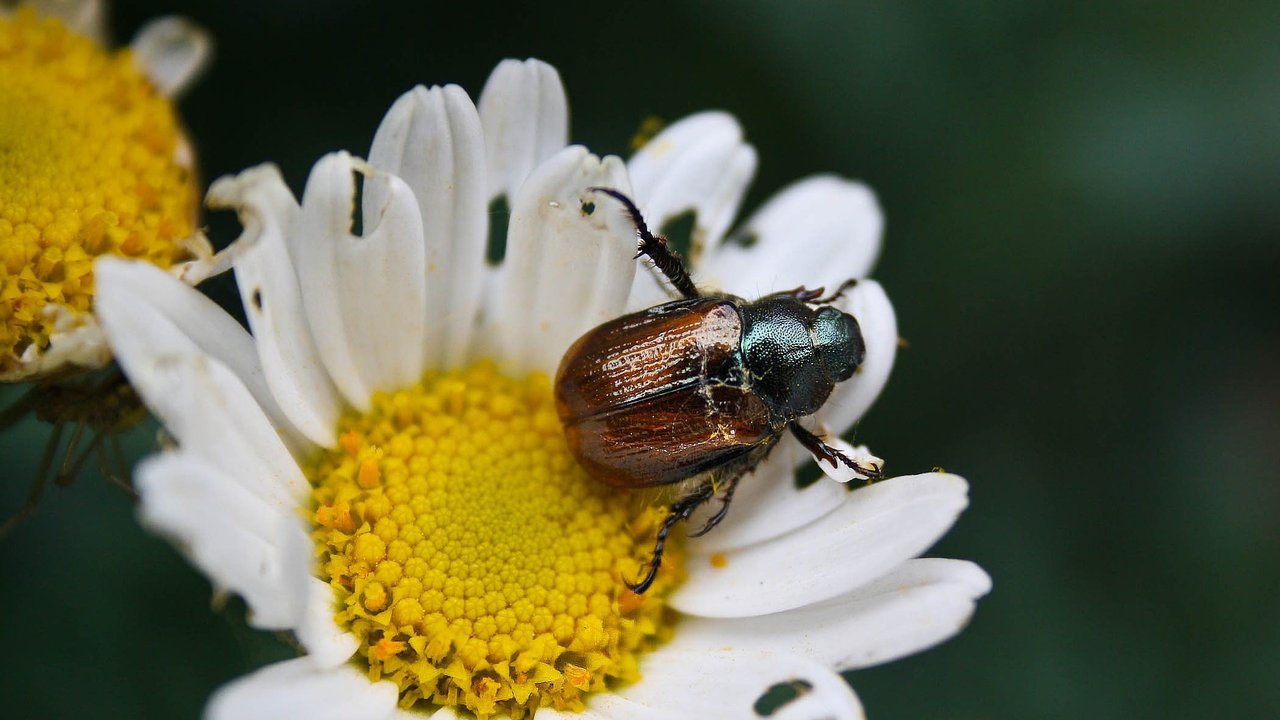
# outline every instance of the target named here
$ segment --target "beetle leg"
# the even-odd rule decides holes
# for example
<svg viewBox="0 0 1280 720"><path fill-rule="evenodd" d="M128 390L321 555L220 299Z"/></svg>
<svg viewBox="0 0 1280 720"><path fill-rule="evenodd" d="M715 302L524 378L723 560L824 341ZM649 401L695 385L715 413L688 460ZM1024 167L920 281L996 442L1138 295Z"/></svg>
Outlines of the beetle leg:
<svg viewBox="0 0 1280 720"><path fill-rule="evenodd" d="M695 509L713 497L714 491L710 483L706 483L689 495L671 504L669 514L659 529L651 559L649 568L644 578L634 584L627 582L627 587L637 595L644 594L656 578L661 562L667 537L671 529L679 522L687 519Z"/></svg>
<svg viewBox="0 0 1280 720"><path fill-rule="evenodd" d="M635 227L639 243L636 257L643 255L648 256L682 296L687 299L701 296L680 257L669 245L666 237L653 235L646 224L640 211L631 199L616 189L601 187L588 187L588 191L603 193L617 200L623 204Z"/></svg>
<svg viewBox="0 0 1280 720"><path fill-rule="evenodd" d="M711 516L701 528L695 532L687 534L691 538L699 537L705 534L721 522L726 515L733 498L738 482L743 475L739 475L727 481L724 493L720 499L721 505L715 514Z"/></svg>
<svg viewBox="0 0 1280 720"><path fill-rule="evenodd" d="M823 294L824 288L809 289L803 286L791 290L781 291L773 293L765 297L779 297L795 299L801 302L810 303L815 303L819 297Z"/></svg>
<svg viewBox="0 0 1280 720"><path fill-rule="evenodd" d="M824 298L818 298L804 301L813 304L829 304L833 303L843 295L845 291L855 286L858 281L856 278L850 278L841 284L832 295ZM821 288L817 294L821 295Z"/></svg>
<svg viewBox="0 0 1280 720"><path fill-rule="evenodd" d="M841 464L866 477L869 482L875 482L884 478L883 471L878 467L867 467L856 462L841 451L825 443L816 435L793 421L789 426L792 433L801 444L813 455L826 460L833 465Z"/></svg>

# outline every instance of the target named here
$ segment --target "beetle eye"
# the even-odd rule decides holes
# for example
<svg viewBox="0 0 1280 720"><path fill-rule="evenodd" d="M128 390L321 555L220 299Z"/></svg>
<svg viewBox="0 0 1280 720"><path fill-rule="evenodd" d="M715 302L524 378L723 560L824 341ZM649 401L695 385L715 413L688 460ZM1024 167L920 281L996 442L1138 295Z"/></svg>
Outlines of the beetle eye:
<svg viewBox="0 0 1280 720"><path fill-rule="evenodd" d="M827 306L820 309L815 319L813 330L816 348L824 364L836 382L848 379L862 363L865 357L865 345L858 322L854 317L835 308Z"/></svg>

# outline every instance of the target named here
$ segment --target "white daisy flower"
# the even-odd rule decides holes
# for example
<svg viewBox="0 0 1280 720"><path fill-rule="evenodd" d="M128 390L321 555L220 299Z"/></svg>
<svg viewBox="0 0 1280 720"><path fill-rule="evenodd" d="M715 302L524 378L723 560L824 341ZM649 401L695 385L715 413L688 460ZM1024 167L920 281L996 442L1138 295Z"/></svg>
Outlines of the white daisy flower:
<svg viewBox="0 0 1280 720"><path fill-rule="evenodd" d="M637 597L623 583L638 576L651 548L656 511L586 477L566 451L548 380L571 341L601 322L664 298L646 270L636 271L634 229L624 213L586 189L603 185L633 195L656 226L691 209L696 212L694 270L701 285L749 296L802 284L831 286L868 272L881 236L880 210L866 187L835 177L813 177L784 191L744 224L750 246L721 243L756 163L734 119L717 112L693 116L659 134L628 163L567 146L567 105L556 70L537 61L506 61L492 75L476 107L459 87L415 88L395 102L376 134L367 163L338 152L316 163L299 204L270 165L213 184L209 203L238 210L244 227L235 268L252 335L206 299L154 266L100 260L97 308L120 364L178 444L137 469L143 523L169 537L222 589L245 597L254 627L294 632L306 656L268 666L219 690L206 709L209 718L369 718L412 717L665 718L756 717L756 699L778 682L805 689L772 717L862 717L859 701L837 671L886 662L940 642L960 630L990 583L982 569L965 561L917 558L948 529L967 503L965 481L941 472L895 478L855 490L825 480L797 490L794 470L807 460L788 439L743 482L732 512L715 531L670 552L651 591ZM898 339L892 307L876 282L864 280L840 304L860 320L868 350L864 370L841 386L819 418L829 432L843 432L866 410L887 379ZM505 195L511 207L505 256L495 268L485 262L489 206ZM354 209L364 233L351 232Z"/></svg>
<svg viewBox="0 0 1280 720"><path fill-rule="evenodd" d="M106 49L102 3L95 0L45 0L18 5L0 1L0 142L6 150L0 153L0 382L51 379L82 369L99 367L109 360L108 347L92 313L94 258L106 255L143 259L169 269L193 257L209 259L209 246L196 233L199 190L192 152L176 114L172 100L190 84L209 56L210 42L205 32L178 18L160 18L141 29L129 48L115 52Z"/></svg>

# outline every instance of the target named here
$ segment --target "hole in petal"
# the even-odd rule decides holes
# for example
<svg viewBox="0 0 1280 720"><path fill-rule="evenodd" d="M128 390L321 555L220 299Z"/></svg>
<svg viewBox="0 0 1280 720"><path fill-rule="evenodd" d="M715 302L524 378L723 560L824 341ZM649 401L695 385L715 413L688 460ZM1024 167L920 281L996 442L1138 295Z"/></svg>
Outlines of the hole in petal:
<svg viewBox="0 0 1280 720"><path fill-rule="evenodd" d="M755 713L762 717L767 717L775 713L784 706L812 690L814 686L806 680L796 679L788 682L779 683L772 686L759 698L753 706Z"/></svg>
<svg viewBox="0 0 1280 720"><path fill-rule="evenodd" d="M361 171L353 170L353 199L351 207L350 230L353 236L362 237L364 229L363 213L365 176Z"/></svg>
<svg viewBox="0 0 1280 720"><path fill-rule="evenodd" d="M501 263L504 257L507 244L507 234L511 211L505 196L500 196L489 205L489 234L486 255L488 261L492 266Z"/></svg>
<svg viewBox="0 0 1280 720"><path fill-rule="evenodd" d="M591 201L584 201L581 206L583 215L586 216L590 216L594 214L596 208L596 204Z"/></svg>
<svg viewBox="0 0 1280 720"><path fill-rule="evenodd" d="M262 310L263 306L262 293L260 289L254 289L251 298L252 305L257 310Z"/></svg>
<svg viewBox="0 0 1280 720"><path fill-rule="evenodd" d="M745 248L750 248L758 244L760 239L758 234L752 231L744 230L734 233L726 242L731 244L735 244Z"/></svg>
<svg viewBox="0 0 1280 720"><path fill-rule="evenodd" d="M683 257L687 259L692 259L695 246L696 211L688 210L672 218L661 226L660 230L662 235L666 237L670 245Z"/></svg>

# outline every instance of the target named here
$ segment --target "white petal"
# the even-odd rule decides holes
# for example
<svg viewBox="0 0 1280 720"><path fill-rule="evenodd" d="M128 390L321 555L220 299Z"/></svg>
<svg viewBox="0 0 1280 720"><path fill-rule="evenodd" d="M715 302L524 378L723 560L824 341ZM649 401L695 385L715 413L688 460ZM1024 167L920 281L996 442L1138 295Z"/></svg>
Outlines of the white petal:
<svg viewBox="0 0 1280 720"><path fill-rule="evenodd" d="M319 667L334 667L348 660L358 648L359 642L355 636L339 627L335 621L336 600L333 588L319 578L308 576L303 599L304 604L295 633L308 654ZM314 548L308 540L308 551Z"/></svg>
<svg viewBox="0 0 1280 720"><path fill-rule="evenodd" d="M635 270L633 230L623 212L586 192L587 187L599 185L629 189L623 162L612 156L600 160L580 146L569 147L535 170L513 201L504 279L492 331L503 344L502 357L514 372L536 369L553 374L567 346L586 331L622 313ZM583 209L586 199L594 203L594 211L588 216Z"/></svg>
<svg viewBox="0 0 1280 720"><path fill-rule="evenodd" d="M161 94L170 97L176 97L189 87L208 64L212 54L212 38L206 31L184 18L170 16L151 21L138 31L131 45L135 62L140 71L147 77Z"/></svg>
<svg viewBox="0 0 1280 720"><path fill-rule="evenodd" d="M835 303L837 307L853 316L858 320L866 347L866 355L863 363L853 377L837 385L828 401L817 414L819 421L834 436L843 435L872 405L886 384L895 360L899 339L896 318L892 305L882 287L873 280L862 280Z"/></svg>
<svg viewBox="0 0 1280 720"><path fill-rule="evenodd" d="M296 233L307 241L307 247L294 256L304 306L320 355L334 382L349 404L367 410L373 392L408 386L421 378L425 306L425 254L421 214L411 189L396 176L375 171L344 153L335 153L322 158L313 169L307 183ZM378 221L359 237L350 233L355 191L354 172L363 173L366 184L383 184L370 194L385 200L377 212Z"/></svg>
<svg viewBox="0 0 1280 720"><path fill-rule="evenodd" d="M884 223L883 215L873 192L863 184L825 174L799 181L780 192L751 217L739 232L755 242L748 247L733 243L723 245L699 267L707 282L721 287L727 292L750 298L773 292L804 286L810 288L824 287L831 292L847 279L865 277L870 271L879 253Z"/></svg>
<svg viewBox="0 0 1280 720"><path fill-rule="evenodd" d="M730 510L724 520L705 536L689 540L689 549L703 555L749 545L785 534L833 511L841 505L848 495L848 489L835 483L815 482L802 489L796 487L793 468L798 456L809 457L788 433L779 443L767 460L740 481ZM686 528L699 529L709 513L718 509L716 502L710 504L688 521Z"/></svg>
<svg viewBox="0 0 1280 720"><path fill-rule="evenodd" d="M663 648L644 658L641 682L588 698L588 711L610 720L704 720L708 718L760 718L754 707L761 696L776 684L805 683L808 689L768 717L798 720L802 718L830 718L838 720L855 720L863 718L861 705L849 685L832 670L806 658L770 651L715 650L693 653L668 650Z"/></svg>
<svg viewBox="0 0 1280 720"><path fill-rule="evenodd" d="M430 368L455 367L462 363L471 337L480 300L488 229L486 164L483 132L476 109L463 89L453 85L428 89L419 86L397 99L376 133L368 160L374 167L402 178L412 190L418 202L424 232L426 289L424 325L425 367ZM382 204L366 187L366 228L374 224L368 213Z"/></svg>
<svg viewBox="0 0 1280 720"><path fill-rule="evenodd" d="M839 483L847 483L855 479L867 480L875 476L864 471L878 472L883 468L884 460L873 455L865 445L854 446L836 436L824 437L824 433L817 433L825 444L853 462L854 468L842 462L833 462L824 457L813 456L823 473L829 478Z"/></svg>
<svg viewBox="0 0 1280 720"><path fill-rule="evenodd" d="M558 73L552 66L534 59L522 61L504 60L495 69L488 79L478 102L479 114L483 125L488 167L489 199L505 196L510 200L534 168L565 147L568 141L568 113L566 96Z"/></svg>
<svg viewBox="0 0 1280 720"><path fill-rule="evenodd" d="M122 365L131 383L152 412L178 442L184 453L208 463L264 501L283 512L293 513L310 491L309 484L286 447L241 382L221 362L204 355L175 355L122 358Z"/></svg>
<svg viewBox="0 0 1280 720"><path fill-rule="evenodd" d="M296 232L300 210L276 166L267 164L215 181L208 193L208 207L236 209L244 230L235 243L237 256L235 264L237 283L268 386L293 424L311 441L330 448L336 441L334 428L342 409L341 400L327 373L307 322L290 248L290 235Z"/></svg>
<svg viewBox="0 0 1280 720"><path fill-rule="evenodd" d="M690 262L701 269L700 259L714 254L735 215L755 171L757 158L754 148L743 140L742 129L734 117L722 112L704 112L683 119L663 130L633 156L627 164L637 203L651 229L657 234L667 222L688 211L695 213ZM671 296L665 280L659 283L654 272L643 272L638 278L628 306L632 309L641 309L669 300Z"/></svg>
<svg viewBox="0 0 1280 720"><path fill-rule="evenodd" d="M249 606L249 624L262 629L291 629L297 624L303 602L298 581L308 573L309 553L289 552L299 543L308 543L299 519L291 512L272 506L211 465L183 452L154 456L139 464L136 480L141 499L140 522L170 539L208 576L218 590L230 590L242 596Z"/></svg>
<svg viewBox="0 0 1280 720"><path fill-rule="evenodd" d="M318 669L309 657L302 657L266 666L219 689L212 697L205 711L205 720L279 720L283 718L306 718L310 720L381 720L392 717L396 707L397 687L389 681L372 683L353 665L345 665L331 669Z"/></svg>
<svg viewBox="0 0 1280 720"><path fill-rule="evenodd" d="M96 294L95 310L114 347L118 359L127 373L157 357L176 354L187 355L204 353L226 365L244 384L278 433L288 438L292 447L300 445L295 429L268 388L253 340L237 322L207 297L150 263L105 257L95 263Z"/></svg>
<svg viewBox="0 0 1280 720"><path fill-rule="evenodd" d="M962 478L941 472L894 478L854 491L838 509L791 533L765 543L729 551L714 563L692 542L686 564L689 579L669 598L672 606L683 613L707 617L752 617L813 604L850 592L878 578L930 547L954 522L967 503L967 485Z"/></svg>
<svg viewBox="0 0 1280 720"><path fill-rule="evenodd" d="M736 651L774 651L797 654L840 669L860 668L894 660L923 650L944 641L960 631L973 613L975 600L990 591L990 578L977 566L966 561L928 558L908 561L889 574L851 594L815 605L758 617L733 619L683 618L670 647L677 650L704 651L731 646Z"/></svg>
<svg viewBox="0 0 1280 720"><path fill-rule="evenodd" d="M40 15L49 15L59 18L70 31L88 37L105 46L108 40L104 4L101 0L29 0L25 4L31 4ZM5 14L4 8L0 8L0 18Z"/></svg>

